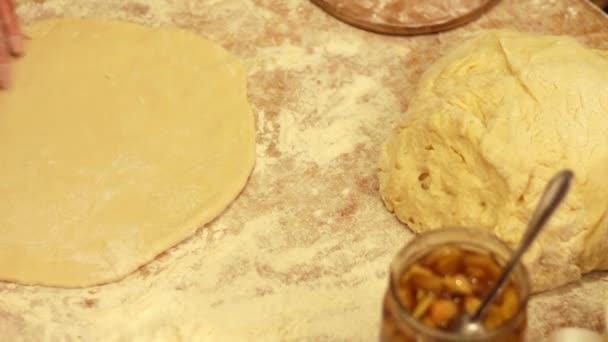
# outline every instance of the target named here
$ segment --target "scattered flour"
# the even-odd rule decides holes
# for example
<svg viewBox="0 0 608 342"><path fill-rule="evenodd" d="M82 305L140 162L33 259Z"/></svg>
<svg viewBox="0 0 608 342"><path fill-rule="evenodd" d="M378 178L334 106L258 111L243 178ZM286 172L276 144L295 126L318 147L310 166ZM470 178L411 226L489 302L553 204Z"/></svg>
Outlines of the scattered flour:
<svg viewBox="0 0 608 342"><path fill-rule="evenodd" d="M280 134L277 148L284 153L298 155L298 162L311 162L321 165L327 165L340 156L353 151L358 144L363 144L371 142L363 129L367 126L372 126L379 120L383 119L382 113L379 108L385 105L391 105L396 106L397 100L391 93L372 78L364 75L353 75L351 79L345 80L341 87L334 91L317 92L313 90L309 95L313 99L311 108L304 108L317 112L318 120L312 124L299 121L307 116L283 108L279 115Z"/></svg>

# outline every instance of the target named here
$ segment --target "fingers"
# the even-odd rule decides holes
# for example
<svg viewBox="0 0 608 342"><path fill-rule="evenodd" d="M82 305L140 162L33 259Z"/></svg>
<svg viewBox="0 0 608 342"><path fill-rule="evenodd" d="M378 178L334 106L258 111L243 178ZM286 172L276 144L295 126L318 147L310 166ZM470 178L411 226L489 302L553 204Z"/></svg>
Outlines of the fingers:
<svg viewBox="0 0 608 342"><path fill-rule="evenodd" d="M16 56L23 54L23 45L21 32L19 22L15 10L16 7L15 0L0 0L0 21L3 25L3 29L5 34L5 40L7 43L11 53Z"/></svg>
<svg viewBox="0 0 608 342"><path fill-rule="evenodd" d="M23 44L18 20L15 11L15 0L0 0L0 88L7 88L11 80L10 67L9 69L10 58L10 54L17 56L23 53Z"/></svg>
<svg viewBox="0 0 608 342"><path fill-rule="evenodd" d="M9 61L10 57L8 51L7 44L4 43L4 34L2 30L0 30L0 88L8 87L10 80L10 76Z"/></svg>
<svg viewBox="0 0 608 342"><path fill-rule="evenodd" d="M9 57L7 49L8 44L5 40L5 31L4 26L6 13L4 0L0 0L0 88L7 87L10 80L9 65Z"/></svg>

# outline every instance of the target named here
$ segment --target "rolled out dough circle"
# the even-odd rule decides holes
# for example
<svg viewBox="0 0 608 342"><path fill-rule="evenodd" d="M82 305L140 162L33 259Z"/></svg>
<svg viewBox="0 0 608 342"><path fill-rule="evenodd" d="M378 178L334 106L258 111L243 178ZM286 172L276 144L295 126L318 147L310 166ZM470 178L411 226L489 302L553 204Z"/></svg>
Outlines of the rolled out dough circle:
<svg viewBox="0 0 608 342"><path fill-rule="evenodd" d="M27 55L14 64L15 82L9 90L0 92L0 154L3 160L0 179L0 280L65 287L83 287L120 279L165 250L191 235L197 229L217 216L239 193L246 183L255 161L254 119L246 98L246 74L239 60L221 48L189 32L165 28L149 28L127 23L78 19L54 19L36 23L25 30L28 36Z"/></svg>

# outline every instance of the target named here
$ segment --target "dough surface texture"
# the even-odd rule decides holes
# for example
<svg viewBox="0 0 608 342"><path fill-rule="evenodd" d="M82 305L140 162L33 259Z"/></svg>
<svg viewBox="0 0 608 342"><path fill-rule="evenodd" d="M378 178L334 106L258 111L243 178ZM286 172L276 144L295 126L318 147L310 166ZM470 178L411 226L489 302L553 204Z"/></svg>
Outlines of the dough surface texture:
<svg viewBox="0 0 608 342"><path fill-rule="evenodd" d="M3 159L0 180L0 280L63 287L82 287L118 280L192 234L223 211L245 186L255 160L254 119L246 99L246 74L239 60L221 48L189 32L166 28L149 28L127 23L78 19L53 19L36 23L24 30L29 37L26 55L14 64L15 81L9 90L0 92L0 154Z"/></svg>
<svg viewBox="0 0 608 342"><path fill-rule="evenodd" d="M535 292L550 289L579 279L583 273L608 268L608 126L608 60L606 52L585 48L572 38L560 36L546 36L501 30L483 32L451 49L434 63L422 76L406 114L382 149L379 174L381 194L388 209L417 233L445 226L467 226L492 231L514 248L519 239L547 182L561 168L571 168L575 173L575 180L568 196L525 257Z"/></svg>

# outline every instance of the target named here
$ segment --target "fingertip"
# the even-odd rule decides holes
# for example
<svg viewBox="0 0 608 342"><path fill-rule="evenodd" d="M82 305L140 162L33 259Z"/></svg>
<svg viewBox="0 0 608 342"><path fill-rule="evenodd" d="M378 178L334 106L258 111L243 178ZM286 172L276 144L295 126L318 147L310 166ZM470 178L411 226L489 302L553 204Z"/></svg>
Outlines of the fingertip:
<svg viewBox="0 0 608 342"><path fill-rule="evenodd" d="M24 50L23 45L23 41L20 35L14 35L9 38L9 44L11 52L14 56L18 56L22 55Z"/></svg>
<svg viewBox="0 0 608 342"><path fill-rule="evenodd" d="M11 76L9 66L4 64L0 64L0 88L7 88L10 84L11 80Z"/></svg>

